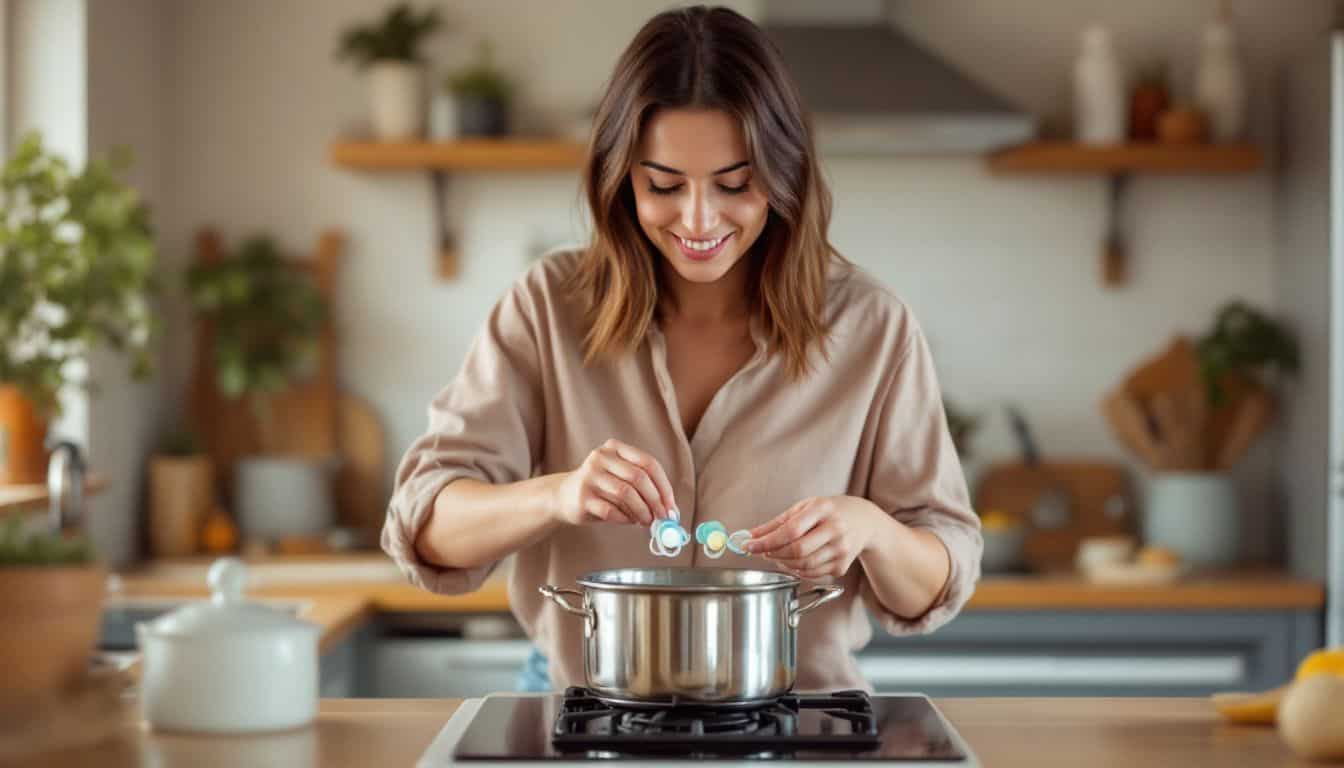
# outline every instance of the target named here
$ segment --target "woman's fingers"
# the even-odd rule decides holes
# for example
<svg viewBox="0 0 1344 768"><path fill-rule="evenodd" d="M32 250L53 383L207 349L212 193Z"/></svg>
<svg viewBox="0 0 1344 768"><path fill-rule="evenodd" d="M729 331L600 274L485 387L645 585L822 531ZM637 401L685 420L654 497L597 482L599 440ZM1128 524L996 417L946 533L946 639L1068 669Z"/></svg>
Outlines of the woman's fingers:
<svg viewBox="0 0 1344 768"><path fill-rule="evenodd" d="M804 537L821 520L821 512L809 506L801 506L787 514L787 518L772 530L758 538L753 533L753 538L745 545L748 553L772 556L779 554L778 550Z"/></svg>
<svg viewBox="0 0 1344 768"><path fill-rule="evenodd" d="M837 548L829 543L822 546L806 556L797 558L772 558L772 561L789 570L807 572L824 567L835 560L839 554Z"/></svg>
<svg viewBox="0 0 1344 768"><path fill-rule="evenodd" d="M797 502L775 517L749 530L750 538L756 540L768 535L790 520L796 514L807 505L810 499L804 499Z"/></svg>
<svg viewBox="0 0 1344 768"><path fill-rule="evenodd" d="M584 505L585 514L598 521L616 523L626 523L630 522L622 511L612 504L602 499L596 498L591 498Z"/></svg>
<svg viewBox="0 0 1344 768"><path fill-rule="evenodd" d="M833 532L825 526L815 526L806 535L775 550L766 552L765 556L769 559L785 564L794 563L803 563L810 557L817 553L833 540Z"/></svg>
<svg viewBox="0 0 1344 768"><path fill-rule="evenodd" d="M598 496L622 509L630 521L644 525L650 525L653 521L653 515L649 508L635 488L616 475L604 473L593 478L593 485Z"/></svg>
<svg viewBox="0 0 1344 768"><path fill-rule="evenodd" d="M644 472L650 479L657 491L662 509L658 517L670 517L666 510L676 507L674 490L667 475L661 465L652 455L614 439L609 439L604 447Z"/></svg>
<svg viewBox="0 0 1344 768"><path fill-rule="evenodd" d="M605 471L621 480L634 489L640 496L645 505L654 517L668 517L660 493L650 476L639 466L626 461L618 457L607 457L603 465Z"/></svg>

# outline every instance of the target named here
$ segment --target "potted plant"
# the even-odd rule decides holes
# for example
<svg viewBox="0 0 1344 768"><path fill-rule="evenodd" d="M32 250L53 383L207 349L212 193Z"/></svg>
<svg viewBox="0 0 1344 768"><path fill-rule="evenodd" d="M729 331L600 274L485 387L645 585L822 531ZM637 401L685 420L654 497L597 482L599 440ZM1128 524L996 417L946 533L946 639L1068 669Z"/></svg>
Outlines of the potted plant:
<svg viewBox="0 0 1344 768"><path fill-rule="evenodd" d="M460 135L494 137L506 135L508 131L508 107L512 86L506 76L493 65L492 49L488 41L481 41L479 48L479 59L476 64L451 75L446 79L446 87L455 99Z"/></svg>
<svg viewBox="0 0 1344 768"><path fill-rule="evenodd" d="M50 694L77 682L88 666L99 633L106 576L104 568L94 558L92 548L82 536L71 537L39 530L18 515L0 521L0 617L0 669L0 703L26 702L35 696Z"/></svg>
<svg viewBox="0 0 1344 768"><path fill-rule="evenodd" d="M1209 331L1195 341L1188 365L1194 372L1189 391L1154 396L1152 409L1162 444L1177 459L1166 463L1149 479L1144 532L1148 542L1174 549L1193 565L1223 566L1234 564L1240 553L1240 519L1238 497L1231 471L1272 421L1274 408L1273 391L1277 378L1297 372L1300 363L1296 340L1283 325L1243 301L1231 301L1220 308Z"/></svg>
<svg viewBox="0 0 1344 768"><path fill-rule="evenodd" d="M424 108L422 86L422 63L417 55L420 44L441 25L438 10L430 9L419 15L405 2L391 7L379 22L354 26L342 35L338 50L339 57L352 59L359 70L368 70L373 134L379 140L403 140L417 138L423 134Z"/></svg>
<svg viewBox="0 0 1344 768"><path fill-rule="evenodd" d="M23 139L0 175L0 485L43 482L48 456L43 447L46 425L59 411L58 393L67 383L80 383L70 363L84 358L92 347L102 344L125 353L131 360L133 374L141 378L149 372L157 323L151 311L156 253L147 210L136 191L119 180L130 161L125 151L91 160L81 172L73 172L63 158L44 150L39 134L31 133Z"/></svg>
<svg viewBox="0 0 1344 768"><path fill-rule="evenodd" d="M214 343L213 356L217 388L224 396L248 401L260 443L260 454L240 460L235 469L234 505L243 533L260 536L315 533L329 525L332 517L330 490L331 458L275 455L276 438L272 413L274 396L312 372L317 362L327 307L315 285L286 262L272 238L258 235L243 242L234 254L217 262L196 264L188 271L188 288L194 310L212 323Z"/></svg>
<svg viewBox="0 0 1344 768"><path fill-rule="evenodd" d="M196 435L188 430L178 429L168 434L150 459L149 474L149 535L151 552L156 557L177 557L195 554L203 525L214 504L214 480L213 465L209 456L205 454Z"/></svg>

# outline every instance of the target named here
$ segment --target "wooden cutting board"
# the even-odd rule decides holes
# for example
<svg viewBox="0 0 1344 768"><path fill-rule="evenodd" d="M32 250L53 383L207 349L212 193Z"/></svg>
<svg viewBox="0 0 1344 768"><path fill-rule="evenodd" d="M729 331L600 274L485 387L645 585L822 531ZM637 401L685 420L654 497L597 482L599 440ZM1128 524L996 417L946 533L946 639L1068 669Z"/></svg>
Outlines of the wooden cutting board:
<svg viewBox="0 0 1344 768"><path fill-rule="evenodd" d="M272 434L277 442L269 450L278 455L330 457L337 454L336 415L338 397L335 316L335 289L343 236L337 230L323 232L310 259L295 259L295 266L310 276L328 306L327 320L322 330L318 366L313 375L278 394L272 400ZM262 445L257 419L248 401L225 398L217 389L213 359L213 330L209 321L198 321L191 389L191 419L213 460L218 487L226 496L232 492L232 470L237 459L261 452ZM198 234L196 259L209 264L227 257L220 234L207 228Z"/></svg>
<svg viewBox="0 0 1344 768"><path fill-rule="evenodd" d="M341 465L336 478L336 497L340 524L370 531L378 531L382 526L388 500L388 493L385 487L384 468L385 453L383 429L376 412L365 400L349 392L342 392L337 403L336 434Z"/></svg>
<svg viewBox="0 0 1344 768"><path fill-rule="evenodd" d="M1006 462L987 467L976 486L975 501L977 511L982 514L993 509L1009 513L1029 525L1025 547L1025 559L1032 570L1072 569L1078 542L1085 537L1133 534L1137 527L1134 517L1135 506L1126 468L1122 464L1082 460L1045 462L1032 466L1019 462ZM1045 528L1032 524L1034 504L1052 489L1058 489L1067 502L1068 516L1058 528Z"/></svg>

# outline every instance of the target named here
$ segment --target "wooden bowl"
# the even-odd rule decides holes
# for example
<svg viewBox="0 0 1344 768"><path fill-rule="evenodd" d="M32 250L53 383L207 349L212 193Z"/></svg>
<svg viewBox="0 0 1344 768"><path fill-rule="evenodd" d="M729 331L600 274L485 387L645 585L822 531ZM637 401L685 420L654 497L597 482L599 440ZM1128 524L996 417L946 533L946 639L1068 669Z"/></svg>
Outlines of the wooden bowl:
<svg viewBox="0 0 1344 768"><path fill-rule="evenodd" d="M0 567L0 665L5 671L0 677L0 697L9 699L48 694L79 681L87 670L99 636L107 573L99 563L79 566L46 566Z"/></svg>

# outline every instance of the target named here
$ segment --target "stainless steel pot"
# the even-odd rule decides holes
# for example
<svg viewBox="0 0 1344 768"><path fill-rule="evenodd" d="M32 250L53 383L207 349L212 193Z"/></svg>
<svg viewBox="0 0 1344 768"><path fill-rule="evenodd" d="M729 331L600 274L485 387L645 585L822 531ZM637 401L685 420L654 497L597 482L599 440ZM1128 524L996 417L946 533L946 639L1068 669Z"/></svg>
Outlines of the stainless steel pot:
<svg viewBox="0 0 1344 768"><path fill-rule="evenodd" d="M584 619L586 685L607 701L634 704L674 700L721 705L753 703L786 694L796 682L796 630L801 615L841 595L842 586L819 587L797 595L798 579L783 573L753 570L676 568L604 570L590 573L578 580L583 591L546 585L539 591L566 611Z"/></svg>

